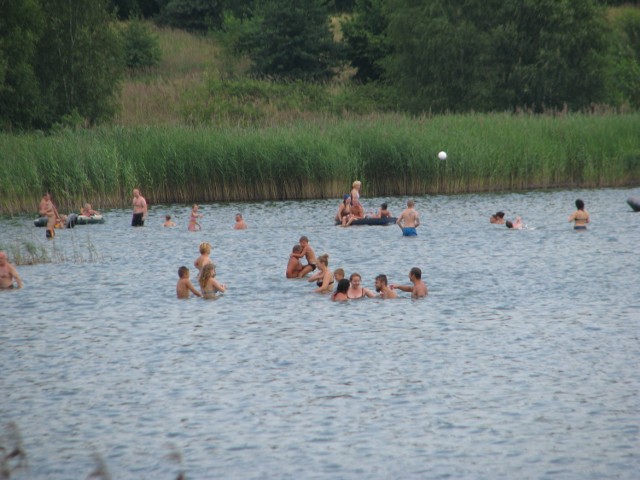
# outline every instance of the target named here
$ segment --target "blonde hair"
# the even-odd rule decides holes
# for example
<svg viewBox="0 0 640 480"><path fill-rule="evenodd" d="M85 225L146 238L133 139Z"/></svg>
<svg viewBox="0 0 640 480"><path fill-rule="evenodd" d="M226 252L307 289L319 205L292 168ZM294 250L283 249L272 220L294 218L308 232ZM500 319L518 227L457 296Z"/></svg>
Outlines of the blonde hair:
<svg viewBox="0 0 640 480"><path fill-rule="evenodd" d="M199 250L201 254L210 254L211 252L211 245L207 242L202 242L199 247Z"/></svg>
<svg viewBox="0 0 640 480"><path fill-rule="evenodd" d="M361 185L361 182L358 180L357 180L353 182L352 186L354 189L357 185Z"/></svg>
<svg viewBox="0 0 640 480"><path fill-rule="evenodd" d="M346 275L344 269L340 268L337 268L334 272L334 276L337 275L341 275L343 277L347 276Z"/></svg>
<svg viewBox="0 0 640 480"><path fill-rule="evenodd" d="M213 263L208 263L203 266L199 279L199 283L202 288L205 288L207 283L210 278L214 278L216 276L215 267Z"/></svg>

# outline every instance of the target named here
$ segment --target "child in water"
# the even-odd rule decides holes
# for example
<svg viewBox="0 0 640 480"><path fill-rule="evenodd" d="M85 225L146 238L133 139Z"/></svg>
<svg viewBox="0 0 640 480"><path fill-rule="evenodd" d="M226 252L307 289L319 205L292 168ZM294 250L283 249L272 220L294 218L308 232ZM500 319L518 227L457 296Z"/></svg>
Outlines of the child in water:
<svg viewBox="0 0 640 480"><path fill-rule="evenodd" d="M191 282L189 276L189 269L185 266L181 266L178 270L179 280L176 287L177 299L188 299L190 296L190 292L199 297L203 295L197 291Z"/></svg>
<svg viewBox="0 0 640 480"><path fill-rule="evenodd" d="M219 292L224 293L226 290L226 285L219 283L216 279L216 273L214 263L209 263L203 266L199 281L203 298L208 299L216 298L216 293Z"/></svg>
<svg viewBox="0 0 640 480"><path fill-rule="evenodd" d="M201 226L198 221L198 218L203 218L203 215L198 213L199 208L197 204L193 204L190 218L188 228L189 231L199 231L201 230Z"/></svg>
<svg viewBox="0 0 640 480"><path fill-rule="evenodd" d="M199 247L200 255L194 262L194 266L198 269L198 279L201 275L202 269L206 264L213 263L210 257L211 249L211 245L207 242L202 242Z"/></svg>
<svg viewBox="0 0 640 480"><path fill-rule="evenodd" d="M163 227L167 227L171 228L176 226L175 222L172 221L171 217L172 216L167 214L166 216L165 214L165 222L163 223Z"/></svg>

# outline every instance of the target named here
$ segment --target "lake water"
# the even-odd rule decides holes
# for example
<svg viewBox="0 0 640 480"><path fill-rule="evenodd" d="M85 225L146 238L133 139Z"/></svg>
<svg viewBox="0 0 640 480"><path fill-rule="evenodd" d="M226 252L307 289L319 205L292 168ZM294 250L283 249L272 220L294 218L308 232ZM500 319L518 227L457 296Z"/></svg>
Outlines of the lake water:
<svg viewBox="0 0 640 480"><path fill-rule="evenodd" d="M591 190L417 197L423 223L416 238L403 238L397 226L337 228L331 224L339 200L201 205L203 231L187 232L188 206L153 206L145 228L130 228L130 210L105 211L106 223L61 231L47 244L44 229L32 227L32 218L0 219L0 245L30 241L42 246L64 262L17 267L26 285L22 290L0 292L0 422L18 424L30 467L15 478L84 479L95 469L94 456L102 458L113 479L174 479L181 469L189 479L378 479L495 478L636 479L640 470L640 254L640 213L633 213L624 200L638 189ZM301 235L307 235L317 254L330 253L330 267L363 274L363 284L372 289L375 275L385 272L392 283L407 283L410 267L420 266L431 294L423 301L364 299L336 305L303 280L285 280L284 271L290 250ZM219 279L228 285L228 292L216 301L175 299L178 266L192 266L201 241L210 241ZM580 196L593 217L587 232L576 232L566 220ZM487 221L496 210L522 216L528 228L517 232ZM386 200L394 214L401 211L406 198L363 199L367 208ZM234 212L242 211L250 228L243 232L232 229ZM164 213L172 213L179 227L162 229Z"/></svg>

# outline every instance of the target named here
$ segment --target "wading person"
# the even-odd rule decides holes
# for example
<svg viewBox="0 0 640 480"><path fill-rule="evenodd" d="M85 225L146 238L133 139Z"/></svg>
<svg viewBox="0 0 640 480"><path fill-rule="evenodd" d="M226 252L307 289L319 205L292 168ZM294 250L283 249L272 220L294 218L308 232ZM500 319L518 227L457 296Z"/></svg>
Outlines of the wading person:
<svg viewBox="0 0 640 480"><path fill-rule="evenodd" d="M375 279L375 287L376 291L380 294L380 298L385 299L392 299L397 298L397 293L392 289L388 285L388 280L386 275L380 273Z"/></svg>
<svg viewBox="0 0 640 480"><path fill-rule="evenodd" d="M60 217L58 212L56 208L51 199L51 195L49 193L45 193L42 198L39 207L39 213L43 216L47 216L46 234L46 238L54 239L55 233L55 227L56 223L60 221Z"/></svg>
<svg viewBox="0 0 640 480"><path fill-rule="evenodd" d="M216 274L215 265L212 263L208 263L203 268L199 280L201 291L203 298L208 299L216 298L218 292L223 293L226 291L226 285L218 282L216 278Z"/></svg>
<svg viewBox="0 0 640 480"><path fill-rule="evenodd" d="M372 298L376 297L375 293L366 288L362 287L361 282L362 281L360 273L353 272L350 277L350 286L347 292L348 299L359 299L367 297Z"/></svg>
<svg viewBox="0 0 640 480"><path fill-rule="evenodd" d="M407 201L407 207L401 214L398 218L396 222L402 231L403 236L417 236L416 228L420 225L419 213L415 209L415 201L411 199Z"/></svg>
<svg viewBox="0 0 640 480"><path fill-rule="evenodd" d="M176 286L176 293L178 299L188 299L191 293L199 297L203 295L198 291L197 291L191 282L189 276L189 269L185 266L181 266L178 270L179 280Z"/></svg>
<svg viewBox="0 0 640 480"><path fill-rule="evenodd" d="M296 278L300 277L300 273L303 267L303 266L299 258L292 254L298 254L302 251L302 246L299 244L295 244L289 257L289 258L286 270L286 278Z"/></svg>
<svg viewBox="0 0 640 480"><path fill-rule="evenodd" d="M233 227L234 229L239 230L243 230L248 228L248 226L244 220L242 214L238 213L235 216L235 222L236 222Z"/></svg>
<svg viewBox="0 0 640 480"><path fill-rule="evenodd" d="M23 283L14 266L10 262L9 264L7 256L4 251L0 251L0 290L6 290L16 288L23 288Z"/></svg>
<svg viewBox="0 0 640 480"><path fill-rule="evenodd" d="M314 251L310 245L308 237L302 236L299 241L300 245L302 246L302 250L298 253L292 253L291 255L298 258L306 257L307 263L308 264L304 265L298 276L302 277L311 272L317 269L316 265L317 261Z"/></svg>
<svg viewBox="0 0 640 480"><path fill-rule="evenodd" d="M584 209L585 205L582 199L578 199L575 201L576 209L577 209L574 213L570 215L568 221L570 222L574 222L574 230L586 230L588 222L590 224L590 216L588 212Z"/></svg>
<svg viewBox="0 0 640 480"><path fill-rule="evenodd" d="M421 278L422 273L420 268L414 266L409 273L409 279L412 284L408 286L400 285L391 285L392 290L393 288L406 292L410 292L412 298L421 298L427 296L428 292L427 286Z"/></svg>
<svg viewBox="0 0 640 480"><path fill-rule="evenodd" d="M139 189L133 189L133 199L132 203L133 207L132 227L139 227L144 226L144 222L147 216L148 210L147 203L144 197L141 196Z"/></svg>

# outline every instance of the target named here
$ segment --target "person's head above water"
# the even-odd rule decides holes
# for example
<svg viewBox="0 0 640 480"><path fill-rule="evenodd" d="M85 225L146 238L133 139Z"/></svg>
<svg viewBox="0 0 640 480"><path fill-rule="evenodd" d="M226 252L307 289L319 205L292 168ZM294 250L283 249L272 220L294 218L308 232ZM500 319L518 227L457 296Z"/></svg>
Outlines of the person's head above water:
<svg viewBox="0 0 640 480"><path fill-rule="evenodd" d="M577 199L575 202L576 208L579 210L584 210L584 205L585 207L584 201L580 199Z"/></svg>

